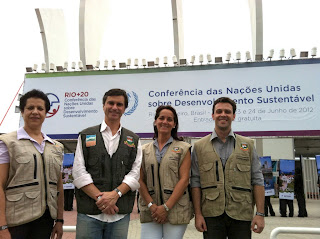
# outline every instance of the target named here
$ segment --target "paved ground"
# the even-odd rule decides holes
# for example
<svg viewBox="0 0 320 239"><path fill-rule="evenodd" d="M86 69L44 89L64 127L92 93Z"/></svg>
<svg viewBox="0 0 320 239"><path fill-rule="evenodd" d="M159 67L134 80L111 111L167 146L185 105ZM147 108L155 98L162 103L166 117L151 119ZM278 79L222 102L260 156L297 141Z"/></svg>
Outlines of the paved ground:
<svg viewBox="0 0 320 239"><path fill-rule="evenodd" d="M261 234L253 234L253 239L269 239L272 230L277 227L320 227L320 200L307 200L307 204L308 218L301 218L297 217L298 212L297 203L295 200L294 205L294 218L283 218L279 216L279 199L271 199L276 215L275 217L266 217L265 220L266 226L264 230ZM131 215L131 220L130 222L128 239L136 239L140 238L140 224L139 217L136 207ZM184 239L193 239L202 238L202 234L197 231L194 226L194 220L192 220L188 226L185 234ZM307 239L319 239L320 235L304 235L280 234L277 239ZM65 212L65 225L76 225L76 210L69 212ZM75 233L64 233L63 239L75 239Z"/></svg>

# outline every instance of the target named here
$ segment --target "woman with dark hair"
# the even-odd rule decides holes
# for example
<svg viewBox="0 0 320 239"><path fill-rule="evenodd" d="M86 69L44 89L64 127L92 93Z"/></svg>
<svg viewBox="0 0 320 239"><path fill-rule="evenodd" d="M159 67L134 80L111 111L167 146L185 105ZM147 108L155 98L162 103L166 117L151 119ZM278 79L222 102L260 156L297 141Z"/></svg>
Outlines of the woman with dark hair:
<svg viewBox="0 0 320 239"><path fill-rule="evenodd" d="M14 132L6 134L0 136L0 238L7 239L61 239L63 231L62 227L63 221L63 187L61 173L61 168L63 157L63 145L58 142L51 139L41 131L42 125L50 108L50 102L46 94L38 90L32 90L23 95L20 99L20 109L25 125Z"/></svg>
<svg viewBox="0 0 320 239"><path fill-rule="evenodd" d="M178 119L177 114L174 108L170 106L159 106L156 111L154 126L154 141L143 146L143 156L140 174L140 190L139 188L140 195L139 202L141 226L141 239L183 238L187 225L192 217L192 206L189 195L188 189L191 163L190 152L191 145L182 141L177 135L178 125Z"/></svg>

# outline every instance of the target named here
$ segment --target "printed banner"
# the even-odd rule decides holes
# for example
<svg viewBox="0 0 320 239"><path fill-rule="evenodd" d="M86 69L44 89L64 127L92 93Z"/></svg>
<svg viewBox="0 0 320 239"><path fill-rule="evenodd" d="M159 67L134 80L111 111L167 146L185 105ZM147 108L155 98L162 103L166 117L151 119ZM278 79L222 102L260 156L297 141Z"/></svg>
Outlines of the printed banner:
<svg viewBox="0 0 320 239"><path fill-rule="evenodd" d="M74 160L74 154L72 153L66 153L65 155L64 153L63 166L63 170L62 174L63 186L64 189L74 189L73 180L72 171Z"/></svg>
<svg viewBox="0 0 320 239"><path fill-rule="evenodd" d="M262 167L262 172L264 177L265 195L266 196L270 196L275 195L274 182L273 171L271 158L270 156L266 156L264 157L260 157L260 159Z"/></svg>
<svg viewBox="0 0 320 239"><path fill-rule="evenodd" d="M101 123L104 118L102 99L105 92L112 88L121 88L127 91L129 99L129 105L121 120L124 126L144 137L153 137L153 124L156 108L161 105L171 104L177 111L179 118L179 131L183 136L200 137L214 130L214 123L212 117L212 107L215 99L224 96L234 99L237 104L236 118L233 124L233 130L237 132L247 132L250 136L309 135L313 132L320 133L320 96L318 90L320 71L320 64L299 64L293 65L254 67L242 67L223 69L217 69L193 70L192 66L185 70L181 70L177 67L159 70L155 69L151 72L140 70L126 70L58 73L44 74L30 74L25 78L24 93L35 88L46 92L51 102L51 107L43 126L43 131L50 135L73 135L76 139L78 132L86 128ZM19 125L23 125L22 117Z"/></svg>
<svg viewBox="0 0 320 239"><path fill-rule="evenodd" d="M282 199L286 199L293 200L294 198L294 180L295 166L295 162L294 160L290 160L280 159L280 163L279 180L279 198Z"/></svg>

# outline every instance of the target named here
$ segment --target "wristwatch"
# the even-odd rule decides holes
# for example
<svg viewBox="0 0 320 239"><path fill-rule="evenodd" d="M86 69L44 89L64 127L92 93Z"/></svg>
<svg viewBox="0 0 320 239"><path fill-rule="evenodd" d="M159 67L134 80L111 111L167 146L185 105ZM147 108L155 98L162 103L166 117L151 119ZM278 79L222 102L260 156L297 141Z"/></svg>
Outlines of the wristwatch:
<svg viewBox="0 0 320 239"><path fill-rule="evenodd" d="M62 222L60 223L64 224L64 219L55 219L56 224L58 222Z"/></svg>
<svg viewBox="0 0 320 239"><path fill-rule="evenodd" d="M8 228L8 225L2 225L4 226L0 226L0 231L5 230Z"/></svg>
<svg viewBox="0 0 320 239"><path fill-rule="evenodd" d="M256 212L256 215L260 216L265 217L265 214L264 213Z"/></svg>
<svg viewBox="0 0 320 239"><path fill-rule="evenodd" d="M117 188L115 188L114 190L114 192L115 190L121 199L122 195L121 191Z"/></svg>

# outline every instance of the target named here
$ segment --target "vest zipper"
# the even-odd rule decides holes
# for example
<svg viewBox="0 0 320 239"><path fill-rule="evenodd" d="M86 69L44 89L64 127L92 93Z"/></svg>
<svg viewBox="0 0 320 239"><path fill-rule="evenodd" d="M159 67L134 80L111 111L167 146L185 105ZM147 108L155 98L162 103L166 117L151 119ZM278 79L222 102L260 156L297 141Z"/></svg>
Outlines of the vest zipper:
<svg viewBox="0 0 320 239"><path fill-rule="evenodd" d="M101 162L101 175L100 175L103 179L105 176L105 156L106 155L102 154L102 158L100 164Z"/></svg>
<svg viewBox="0 0 320 239"><path fill-rule="evenodd" d="M208 186L210 187L206 187L200 188L203 190L213 188L217 188L217 186Z"/></svg>
<svg viewBox="0 0 320 239"><path fill-rule="evenodd" d="M154 175L154 164L151 164L152 178L152 184L153 182L152 186L154 187L155 186Z"/></svg>
<svg viewBox="0 0 320 239"><path fill-rule="evenodd" d="M219 174L218 165L218 161L216 161L216 176L218 182L219 180Z"/></svg>
<svg viewBox="0 0 320 239"><path fill-rule="evenodd" d="M37 159L36 154L33 154L34 160L34 179L38 178L37 177Z"/></svg>
<svg viewBox="0 0 320 239"><path fill-rule="evenodd" d="M42 159L43 163L43 169L44 173L43 176L44 174L45 189L45 194L46 206L48 205L47 201L48 203L47 194L48 194L47 191L47 177L46 173L45 160L43 156L43 154L41 154Z"/></svg>
<svg viewBox="0 0 320 239"><path fill-rule="evenodd" d="M160 195L160 199L161 205L165 202L163 200L162 189L160 179L160 163L158 163L158 179L159 183Z"/></svg>
<svg viewBox="0 0 320 239"><path fill-rule="evenodd" d="M173 190L165 189L164 188L164 193L168 194L172 194L173 192ZM187 194L186 193L186 191L184 191L183 195ZM218 186L213 186L215 188ZM203 188L202 187L202 189L203 189Z"/></svg>
<svg viewBox="0 0 320 239"><path fill-rule="evenodd" d="M35 182L31 183L25 184L9 187L5 189L8 190L18 188L29 186L32 186L39 185L39 182Z"/></svg>
<svg viewBox="0 0 320 239"><path fill-rule="evenodd" d="M232 185L232 189L239 190L240 191L244 191L251 192L251 189L244 188L233 186Z"/></svg>

